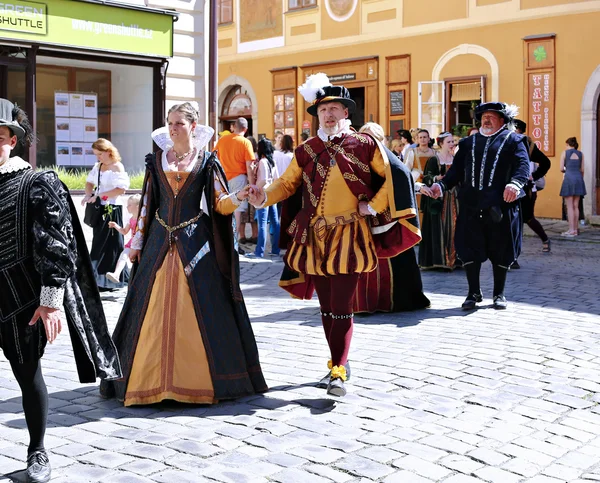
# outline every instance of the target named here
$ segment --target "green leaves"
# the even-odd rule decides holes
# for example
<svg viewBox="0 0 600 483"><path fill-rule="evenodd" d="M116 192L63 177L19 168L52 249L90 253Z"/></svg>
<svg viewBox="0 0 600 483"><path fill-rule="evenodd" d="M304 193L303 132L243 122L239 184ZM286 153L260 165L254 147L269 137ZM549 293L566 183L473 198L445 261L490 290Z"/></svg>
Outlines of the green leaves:
<svg viewBox="0 0 600 483"><path fill-rule="evenodd" d="M547 57L547 53L546 50L543 46L539 46L534 50L533 54L536 61L539 62L545 61Z"/></svg>

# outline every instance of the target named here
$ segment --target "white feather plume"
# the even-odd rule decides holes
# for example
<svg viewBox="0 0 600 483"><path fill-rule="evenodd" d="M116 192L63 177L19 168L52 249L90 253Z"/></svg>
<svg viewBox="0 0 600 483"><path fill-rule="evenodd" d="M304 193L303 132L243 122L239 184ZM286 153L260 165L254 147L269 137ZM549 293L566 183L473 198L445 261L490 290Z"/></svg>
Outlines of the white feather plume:
<svg viewBox="0 0 600 483"><path fill-rule="evenodd" d="M507 104L504 110L509 119L515 119L519 114L519 108L517 105L513 104Z"/></svg>
<svg viewBox="0 0 600 483"><path fill-rule="evenodd" d="M298 90L305 100L305 101L309 103L313 103L316 99L318 94L324 95L324 91L323 88L327 86L332 86L326 74L322 73L318 73L308 76L304 84L298 88Z"/></svg>

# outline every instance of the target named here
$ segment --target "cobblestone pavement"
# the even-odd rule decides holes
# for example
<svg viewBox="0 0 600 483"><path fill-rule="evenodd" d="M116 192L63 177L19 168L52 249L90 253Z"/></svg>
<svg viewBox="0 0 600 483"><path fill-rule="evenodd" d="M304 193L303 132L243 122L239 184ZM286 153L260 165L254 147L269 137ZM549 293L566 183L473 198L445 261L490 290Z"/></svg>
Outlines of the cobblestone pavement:
<svg viewBox="0 0 600 483"><path fill-rule="evenodd" d="M79 385L66 333L47 352L43 362L50 395L49 427L46 441L54 471L54 482L278 482L283 483L368 482L407 483L432 482L457 483L529 481L535 483L600 481L600 303L597 292L600 281L599 230L587 227L579 240L565 240L556 235L561 223L549 225L553 239L552 254L542 254L540 241L526 237L520 270L509 272L507 295L510 304L507 311L491 310L491 267L487 264L482 272L485 302L480 310L466 314L458 309L467 290L463 272L425 272L422 277L433 307L425 311L357 317L351 357L353 373L346 398L334 399L312 385L326 372L327 351L318 316L317 302L292 301L276 285L282 262L242 260L243 289L259 345L263 368L271 390L266 394L209 407L174 404L126 408L116 402L99 399L97 385ZM27 438L19 394L7 362L0 361L0 476L0 481L22 481ZM123 292L103 296L111 327L115 324L123 298Z"/></svg>

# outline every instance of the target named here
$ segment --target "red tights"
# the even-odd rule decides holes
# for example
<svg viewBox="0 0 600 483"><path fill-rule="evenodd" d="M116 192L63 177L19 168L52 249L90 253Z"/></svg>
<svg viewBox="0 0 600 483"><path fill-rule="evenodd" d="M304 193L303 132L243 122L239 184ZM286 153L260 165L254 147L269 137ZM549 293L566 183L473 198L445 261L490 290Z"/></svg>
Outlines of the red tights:
<svg viewBox="0 0 600 483"><path fill-rule="evenodd" d="M355 295L359 274L347 274L328 277L312 276L320 304L325 335L329 346L333 365L344 365L347 361L353 330L353 308Z"/></svg>

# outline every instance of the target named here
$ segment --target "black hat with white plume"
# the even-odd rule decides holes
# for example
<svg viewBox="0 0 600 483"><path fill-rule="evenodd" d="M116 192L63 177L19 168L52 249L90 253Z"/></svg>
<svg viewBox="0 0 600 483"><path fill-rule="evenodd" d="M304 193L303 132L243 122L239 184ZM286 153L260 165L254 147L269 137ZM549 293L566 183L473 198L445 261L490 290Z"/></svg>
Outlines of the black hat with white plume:
<svg viewBox="0 0 600 483"><path fill-rule="evenodd" d="M317 116L317 109L320 104L330 102L340 102L348 109L349 113L353 113L356 108L355 102L351 99L350 94L347 88L343 86L333 86L325 73L317 73L307 77L306 82L297 89L304 98L311 105L307 108L307 112L313 116Z"/></svg>

